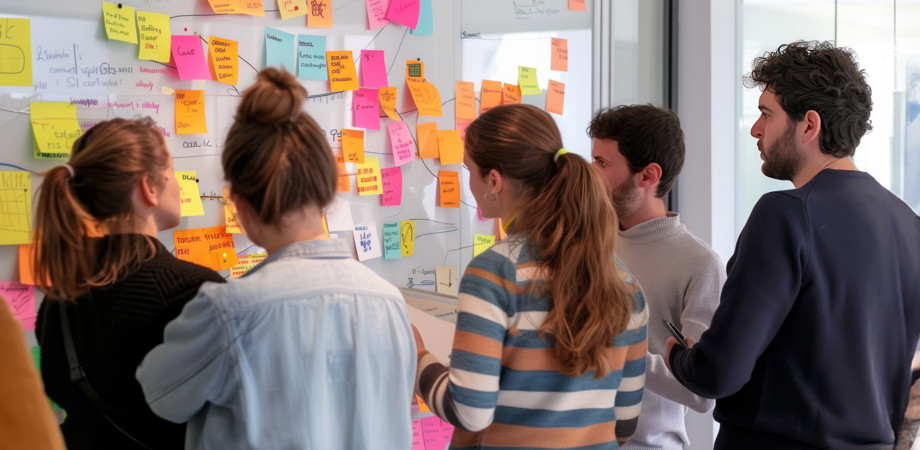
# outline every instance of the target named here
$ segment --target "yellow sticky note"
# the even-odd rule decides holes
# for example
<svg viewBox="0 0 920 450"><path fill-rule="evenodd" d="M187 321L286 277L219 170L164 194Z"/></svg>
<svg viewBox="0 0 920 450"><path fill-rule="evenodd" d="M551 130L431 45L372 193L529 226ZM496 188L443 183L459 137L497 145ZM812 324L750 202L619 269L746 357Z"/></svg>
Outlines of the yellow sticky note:
<svg viewBox="0 0 920 450"><path fill-rule="evenodd" d="M307 16L307 26L317 28L333 28L333 11L332 4L333 0L310 0L309 10Z"/></svg>
<svg viewBox="0 0 920 450"><path fill-rule="evenodd" d="M307 4L306 0L277 0L278 5L282 20L288 20L288 19L304 15L307 13Z"/></svg>
<svg viewBox="0 0 920 450"><path fill-rule="evenodd" d="M568 63L567 43L567 39L555 38L551 38L551 70L560 71L567 71Z"/></svg>
<svg viewBox="0 0 920 450"><path fill-rule="evenodd" d="M335 92L340 91L357 90L359 85L354 62L351 51L327 51L326 54L328 75L330 80L331 90Z"/></svg>
<svg viewBox="0 0 920 450"><path fill-rule="evenodd" d="M153 12L137 11L137 23L139 31L139 37L138 58L144 60L150 60L164 63L168 63L170 59L171 39L171 31L168 15Z"/></svg>
<svg viewBox="0 0 920 450"><path fill-rule="evenodd" d="M135 16L135 8L120 3L116 4L108 2L103 2L102 6L104 23L105 29L108 39L121 41L136 44L138 43Z"/></svg>
<svg viewBox="0 0 920 450"><path fill-rule="evenodd" d="M175 176L178 181L180 190L180 212L182 217L195 216L200 216L204 215L203 207L198 186L196 171L175 171Z"/></svg>
<svg viewBox="0 0 920 450"><path fill-rule="evenodd" d="M400 222L400 233L401 253L402 257L412 256L414 253L415 227L415 220L404 220Z"/></svg>
<svg viewBox="0 0 920 450"><path fill-rule="evenodd" d="M452 164L458 164L463 162L463 150L461 138L458 130L437 130L440 163L443 165Z"/></svg>
<svg viewBox="0 0 920 450"><path fill-rule="evenodd" d="M419 116L433 116L438 117L442 116L442 108L440 95L436 87L425 79L407 78L407 85L418 110Z"/></svg>
<svg viewBox="0 0 920 450"><path fill-rule="evenodd" d="M182 135L191 134L200 134L207 133L207 128L205 115L204 102L205 95L203 90L175 90L175 118L176 134Z"/></svg>
<svg viewBox="0 0 920 450"><path fill-rule="evenodd" d="M521 66L519 66L518 83L521 89L523 95L534 95L541 94L542 91L538 84L536 68Z"/></svg>
<svg viewBox="0 0 920 450"><path fill-rule="evenodd" d="M517 104L521 103L522 94L520 86L505 83L503 86L503 104Z"/></svg>
<svg viewBox="0 0 920 450"><path fill-rule="evenodd" d="M223 226L214 227L174 230L175 253L177 258L217 270L230 269L238 263L235 247L232 235L228 234Z"/></svg>
<svg viewBox="0 0 920 450"><path fill-rule="evenodd" d="M378 95L381 108L386 115L388 117L394 120L401 120L396 111L396 101L397 87L384 87L378 89Z"/></svg>
<svg viewBox="0 0 920 450"><path fill-rule="evenodd" d="M238 54L238 42L233 40L211 36L208 43L208 53L210 58L213 79L220 82L233 85L237 84L238 78L239 61Z"/></svg>
<svg viewBox="0 0 920 450"><path fill-rule="evenodd" d="M472 82L456 80L455 95L455 118L460 118L475 119L477 115L477 111L475 101L474 85Z"/></svg>
<svg viewBox="0 0 920 450"><path fill-rule="evenodd" d="M484 113L494 107L502 104L503 93L502 90L502 83L498 81L486 80L482 80L480 99L480 113Z"/></svg>
<svg viewBox="0 0 920 450"><path fill-rule="evenodd" d="M254 253L238 258L238 263L231 268L230 274L231 278L238 278L243 275L257 265L267 257L267 253Z"/></svg>
<svg viewBox="0 0 920 450"><path fill-rule="evenodd" d="M563 114L564 99L565 91L565 84L554 80L549 80L546 101L546 106L545 108L547 112L554 113L559 115Z"/></svg>
<svg viewBox="0 0 920 450"><path fill-rule="evenodd" d="M457 277L458 271L456 266L436 266L436 292L452 295L457 295L459 284L457 281Z"/></svg>
<svg viewBox="0 0 920 450"><path fill-rule="evenodd" d="M331 239L330 232L329 234L328 224L325 215L323 215L322 220L322 222L324 230L325 235L327 239Z"/></svg>
<svg viewBox="0 0 920 450"><path fill-rule="evenodd" d="M357 191L359 195L379 195L383 193L382 179L379 164L379 158L375 157L367 157L365 162L356 164Z"/></svg>
<svg viewBox="0 0 920 450"><path fill-rule="evenodd" d="M0 18L0 85L9 86L32 86L32 69L30 19Z"/></svg>
<svg viewBox="0 0 920 450"><path fill-rule="evenodd" d="M77 120L75 104L63 102L31 102L30 107L30 113L34 138L33 150L35 159L68 159L72 149L74 141L82 135L82 131Z"/></svg>
<svg viewBox="0 0 920 450"><path fill-rule="evenodd" d="M32 209L31 186L31 173L23 171L0 171L0 245L31 244L31 217Z"/></svg>
<svg viewBox="0 0 920 450"><path fill-rule="evenodd" d="M227 233L239 234L243 233L236 216L236 208L230 199L229 187L224 187L222 193L222 198L224 207L225 219L225 228Z"/></svg>
<svg viewBox="0 0 920 450"><path fill-rule="evenodd" d="M420 158L435 158L439 157L438 138L436 131L437 131L437 122L431 122L429 123L417 123L417 135Z"/></svg>
<svg viewBox="0 0 920 450"><path fill-rule="evenodd" d="M495 236L476 233L475 232L474 237L473 256L475 257L492 246L495 242Z"/></svg>
<svg viewBox="0 0 920 450"><path fill-rule="evenodd" d="M347 162L364 163L365 161L364 144L364 131L362 130L342 129L342 140L344 160Z"/></svg>
<svg viewBox="0 0 920 450"><path fill-rule="evenodd" d="M446 208L460 208L460 190L459 173L455 171L449 171L441 170L438 173L439 187L439 206Z"/></svg>

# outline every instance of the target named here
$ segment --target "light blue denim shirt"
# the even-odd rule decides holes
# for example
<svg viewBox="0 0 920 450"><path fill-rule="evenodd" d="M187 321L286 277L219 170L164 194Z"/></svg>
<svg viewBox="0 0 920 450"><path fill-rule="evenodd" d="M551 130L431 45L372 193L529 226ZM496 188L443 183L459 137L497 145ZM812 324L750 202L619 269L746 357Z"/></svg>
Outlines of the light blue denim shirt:
<svg viewBox="0 0 920 450"><path fill-rule="evenodd" d="M164 343L151 350L135 373L154 413L174 422L188 422L186 449L410 449L412 428L410 408L416 365L416 352L406 306L399 290L353 259L345 240L296 242L275 253L245 275L226 284L205 283L198 294L166 328Z"/></svg>

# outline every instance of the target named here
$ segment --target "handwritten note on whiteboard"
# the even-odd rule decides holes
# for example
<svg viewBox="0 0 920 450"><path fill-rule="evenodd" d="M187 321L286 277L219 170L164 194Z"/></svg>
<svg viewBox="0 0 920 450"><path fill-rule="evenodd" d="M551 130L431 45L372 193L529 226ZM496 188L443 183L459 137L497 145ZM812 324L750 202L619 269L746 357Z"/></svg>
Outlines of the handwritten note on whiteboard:
<svg viewBox="0 0 920 450"><path fill-rule="evenodd" d="M34 286L12 281L0 281L0 294L6 301L9 305L14 315L20 322L24 331L31 331L35 329L35 322L37 314L35 307Z"/></svg>
<svg viewBox="0 0 920 450"><path fill-rule="evenodd" d="M0 46L3 50L0 59L0 85L11 86L32 86L32 59L31 46L30 23L29 19L0 18Z"/></svg>
<svg viewBox="0 0 920 450"><path fill-rule="evenodd" d="M31 203L31 174L23 171L0 171L0 245L30 244L31 240L31 214L32 210Z"/></svg>

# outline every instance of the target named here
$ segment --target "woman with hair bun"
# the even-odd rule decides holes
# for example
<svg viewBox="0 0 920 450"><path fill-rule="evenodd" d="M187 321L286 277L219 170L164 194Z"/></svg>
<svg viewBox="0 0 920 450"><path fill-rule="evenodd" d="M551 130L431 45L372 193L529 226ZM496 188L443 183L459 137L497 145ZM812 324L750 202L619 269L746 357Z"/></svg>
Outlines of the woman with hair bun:
<svg viewBox="0 0 920 450"><path fill-rule="evenodd" d="M322 223L322 212L335 196L336 168L332 152L315 120L301 110L307 91L288 73L270 67L260 72L256 83L245 91L223 149L222 165L239 221L247 236L270 255L244 276L224 285L206 285L166 330L164 343L149 353L136 373L154 412L173 421L189 421L186 448L371 449L407 449L411 447L410 405L416 357L406 306L399 290L353 259L348 242L328 239Z"/></svg>
<svg viewBox="0 0 920 450"><path fill-rule="evenodd" d="M44 173L36 209L35 281L46 296L39 309L35 332L41 347L41 371L47 395L66 411L66 418L61 427L68 449L95 449L176 448L183 445L186 426L164 421L151 412L133 375L137 366L150 349L162 342L164 326L177 315L205 281L223 282L223 278L212 270L176 259L157 239L157 233L180 224L179 188L164 138L151 119L131 120L118 118L99 123L76 140L69 162ZM91 392L86 392L86 382L75 383L65 344L68 335Z"/></svg>

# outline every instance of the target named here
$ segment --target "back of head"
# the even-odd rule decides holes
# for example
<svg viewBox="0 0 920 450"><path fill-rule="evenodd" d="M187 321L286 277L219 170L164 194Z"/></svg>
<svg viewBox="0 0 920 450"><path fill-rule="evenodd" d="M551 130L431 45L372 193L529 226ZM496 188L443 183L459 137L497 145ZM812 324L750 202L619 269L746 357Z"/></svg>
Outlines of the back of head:
<svg viewBox="0 0 920 450"><path fill-rule="evenodd" d="M751 74L744 81L749 88L755 86L773 91L783 109L793 121L801 121L809 110L817 111L821 119L821 130L820 147L822 152L839 158L853 155L863 135L871 129L870 114L872 109L871 90L867 83L865 72L859 68L852 50L835 46L830 42L813 42L798 41L782 45L774 52L768 52L753 61Z"/></svg>
<svg viewBox="0 0 920 450"><path fill-rule="evenodd" d="M616 335L627 326L633 300L617 271L614 254L617 225L616 214L606 192L602 179L584 159L573 153L557 154L562 147L561 136L553 119L543 110L527 104L515 104L496 107L481 115L466 129L465 150L484 176L494 169L509 180L513 194L519 197L521 204L519 215L514 219L514 233L523 235L537 257L547 283L533 287L551 298L553 305L540 330L553 333L555 351L561 362L563 373L575 375L594 370L598 378L608 371L607 349Z"/></svg>
<svg viewBox="0 0 920 450"><path fill-rule="evenodd" d="M309 205L315 205L322 209L331 202L335 193L336 171L334 156L317 123L301 109L308 93L290 73L273 68L266 68L259 73L256 83L244 92L234 123L228 133L222 156L223 170L233 192L249 204L262 222L267 224L278 223L285 213Z"/></svg>
<svg viewBox="0 0 920 450"><path fill-rule="evenodd" d="M105 230L119 230L133 215L133 194L144 175L153 184L165 183L160 173L171 166L164 138L151 119L132 120L117 118L97 124L75 141L68 166L59 166L46 172L40 188L36 214L35 274L38 285L52 297L72 299L90 287L110 284L121 274L152 256L152 241L138 247L138 240L122 236L114 236L104 255L96 255L96 248L89 244L87 237L97 226Z"/></svg>
<svg viewBox="0 0 920 450"><path fill-rule="evenodd" d="M601 110L596 113L589 126L588 131L589 136L594 139L617 140L618 150L628 162L631 173L636 173L652 163L657 163L662 169L659 184L656 191L656 197L662 198L670 191L682 168L685 156L684 138L679 119L675 113L669 110L651 105L623 105L618 107Z"/></svg>

